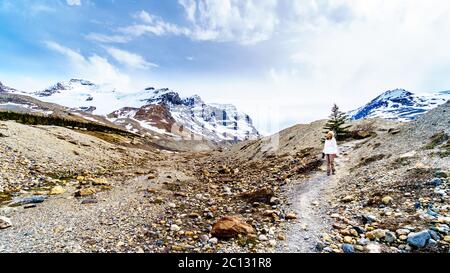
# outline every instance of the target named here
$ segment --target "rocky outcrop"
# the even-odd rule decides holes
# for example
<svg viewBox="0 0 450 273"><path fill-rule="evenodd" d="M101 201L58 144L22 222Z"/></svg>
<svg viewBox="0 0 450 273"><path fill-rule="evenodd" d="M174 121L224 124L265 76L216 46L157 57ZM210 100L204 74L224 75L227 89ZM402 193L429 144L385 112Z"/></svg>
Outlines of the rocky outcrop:
<svg viewBox="0 0 450 273"><path fill-rule="evenodd" d="M239 235L243 235L254 234L255 232L254 228L246 223L240 218L235 216L225 216L216 222L213 226L211 231L211 235L220 238L229 238L236 237Z"/></svg>

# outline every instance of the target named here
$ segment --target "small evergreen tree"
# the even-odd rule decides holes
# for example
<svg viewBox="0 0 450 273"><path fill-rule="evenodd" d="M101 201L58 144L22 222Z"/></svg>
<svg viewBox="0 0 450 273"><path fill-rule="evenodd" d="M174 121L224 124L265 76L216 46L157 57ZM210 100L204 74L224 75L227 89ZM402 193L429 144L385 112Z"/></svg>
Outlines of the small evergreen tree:
<svg viewBox="0 0 450 273"><path fill-rule="evenodd" d="M351 126L345 126L345 122L346 122L348 118L346 114L340 111L338 106L335 103L332 108L332 111L328 121L327 122L324 128L326 132L331 131L333 131L335 135L336 140L342 140L348 137L350 133L346 130Z"/></svg>

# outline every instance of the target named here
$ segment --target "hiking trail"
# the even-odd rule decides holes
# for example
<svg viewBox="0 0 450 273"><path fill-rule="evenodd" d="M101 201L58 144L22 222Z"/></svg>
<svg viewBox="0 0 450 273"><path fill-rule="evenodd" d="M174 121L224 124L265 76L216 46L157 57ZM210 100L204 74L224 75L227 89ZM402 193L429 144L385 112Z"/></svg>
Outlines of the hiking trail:
<svg viewBox="0 0 450 273"><path fill-rule="evenodd" d="M323 165L321 170L318 171L305 180L300 180L294 181L287 191L288 198L291 205L290 210L297 214L298 219L287 225L285 233L286 237L286 243L278 250L281 252L297 252L306 253L319 252L316 248L317 244L321 239L321 235L329 231L331 226L330 223L330 215L328 215L329 202L327 197L331 196L341 176L347 173L348 152L352 150L357 142L353 141L339 145L340 156L335 159L336 171L336 175L327 176L326 171L326 164Z"/></svg>

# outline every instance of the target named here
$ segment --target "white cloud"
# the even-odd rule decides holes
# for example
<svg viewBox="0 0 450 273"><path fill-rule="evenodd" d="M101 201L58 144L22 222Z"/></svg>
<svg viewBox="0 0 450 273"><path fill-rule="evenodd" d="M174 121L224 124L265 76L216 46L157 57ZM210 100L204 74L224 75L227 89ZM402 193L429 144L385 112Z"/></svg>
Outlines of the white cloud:
<svg viewBox="0 0 450 273"><path fill-rule="evenodd" d="M167 35L184 35L189 36L191 32L190 30L184 27L181 27L175 24L169 23L165 21L161 18L150 14L147 12L142 10L134 16L136 18L142 22L138 23L124 27L119 28L118 31L125 35L130 39L141 36L145 34L150 34L158 36Z"/></svg>
<svg viewBox="0 0 450 273"><path fill-rule="evenodd" d="M250 0L179 0L179 4L184 8L187 19L191 25L191 38L198 40L207 40L225 42L233 41L244 44L253 44L270 38L279 22L276 9L277 5L277 0L257 0L259 1Z"/></svg>
<svg viewBox="0 0 450 273"><path fill-rule="evenodd" d="M109 54L120 63L131 68L142 69L147 69L151 67L159 67L156 64L148 62L141 56L127 51L112 47L107 47L106 49Z"/></svg>
<svg viewBox="0 0 450 273"><path fill-rule="evenodd" d="M66 0L67 4L71 6L81 6L81 0Z"/></svg>
<svg viewBox="0 0 450 273"><path fill-rule="evenodd" d="M45 43L48 48L63 55L68 59L73 70L72 72L76 77L80 77L102 85L110 85L116 88L127 90L129 87L130 80L129 76L119 71L116 67L109 63L107 59L94 54L89 57L84 57L81 53L52 41L46 41Z"/></svg>
<svg viewBox="0 0 450 273"><path fill-rule="evenodd" d="M131 42L131 37L128 37L124 35L109 35L98 33L89 33L89 34L85 36L88 40L90 40L103 43L128 43L130 40Z"/></svg>

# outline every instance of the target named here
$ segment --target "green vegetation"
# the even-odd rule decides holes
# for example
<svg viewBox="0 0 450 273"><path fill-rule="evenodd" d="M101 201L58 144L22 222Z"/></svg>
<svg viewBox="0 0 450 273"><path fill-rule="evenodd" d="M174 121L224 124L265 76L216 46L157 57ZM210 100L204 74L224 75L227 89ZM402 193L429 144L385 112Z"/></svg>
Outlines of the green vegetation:
<svg viewBox="0 0 450 273"><path fill-rule="evenodd" d="M325 125L324 129L326 130L325 133L329 131L334 131L336 140L343 140L349 137L349 135L348 128L351 126L345 125L345 124L348 119L347 115L339 110L339 108L335 103L332 108L332 111L330 117L329 115L329 119Z"/></svg>
<svg viewBox="0 0 450 273"><path fill-rule="evenodd" d="M111 127L96 123L91 122L87 122L64 118L56 116L47 116L34 114L22 113L7 111L0 111L0 120L13 120L23 124L32 125L50 125L55 126L66 127L74 129L84 129L84 130L101 132L112 133L129 136L134 135L122 129Z"/></svg>

